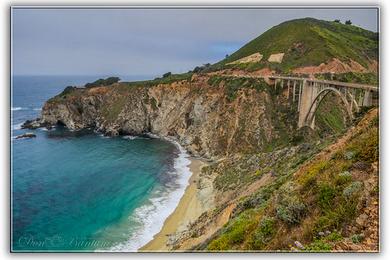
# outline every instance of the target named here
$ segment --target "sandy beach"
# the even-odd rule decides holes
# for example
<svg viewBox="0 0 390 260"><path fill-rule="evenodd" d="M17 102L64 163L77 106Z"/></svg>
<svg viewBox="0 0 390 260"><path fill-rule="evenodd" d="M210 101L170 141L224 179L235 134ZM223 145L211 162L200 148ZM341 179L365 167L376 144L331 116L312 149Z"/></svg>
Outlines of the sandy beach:
<svg viewBox="0 0 390 260"><path fill-rule="evenodd" d="M197 182L198 182L201 169L205 163L200 160L196 159L191 159L190 169L192 173L190 180L185 192L178 205L174 211L165 221L162 229L154 236L153 240L138 250L141 251L147 251L152 252L161 251L165 251L169 250L166 244L168 240L169 235L178 231L181 231L185 229L188 223L195 220L200 216L203 211L202 203L197 195L198 193Z"/></svg>

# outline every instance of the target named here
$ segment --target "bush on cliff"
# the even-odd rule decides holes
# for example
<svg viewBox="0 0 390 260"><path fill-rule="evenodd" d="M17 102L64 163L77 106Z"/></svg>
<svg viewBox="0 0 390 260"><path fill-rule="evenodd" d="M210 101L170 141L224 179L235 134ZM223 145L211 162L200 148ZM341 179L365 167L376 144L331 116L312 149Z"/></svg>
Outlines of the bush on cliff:
<svg viewBox="0 0 390 260"><path fill-rule="evenodd" d="M111 85L120 81L120 78L118 77L109 77L105 79L99 79L91 83L89 83L85 84L85 87L88 88L100 86L107 86Z"/></svg>
<svg viewBox="0 0 390 260"><path fill-rule="evenodd" d="M72 92L76 89L77 89L76 87L72 86L68 86L59 94L62 96L66 95Z"/></svg>

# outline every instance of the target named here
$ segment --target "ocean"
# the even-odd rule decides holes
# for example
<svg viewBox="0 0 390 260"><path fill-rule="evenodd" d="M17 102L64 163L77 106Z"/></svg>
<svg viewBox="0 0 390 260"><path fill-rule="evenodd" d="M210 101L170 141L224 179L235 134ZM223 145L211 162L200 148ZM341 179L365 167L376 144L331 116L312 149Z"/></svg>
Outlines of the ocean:
<svg viewBox="0 0 390 260"><path fill-rule="evenodd" d="M43 128L32 130L19 129L24 120L39 117L41 108L46 100L59 93L68 85L81 85L99 78L94 76L14 76L11 97L12 101L11 114L11 206L12 216L11 221L12 251L135 251L150 241L161 228L166 218L173 212L184 192L191 174L189 168L190 161L185 151L177 144L162 139L128 136L109 138L89 130L77 131L70 131L62 127L57 127L49 131ZM26 132L34 132L38 137L27 139L15 139L16 136Z"/></svg>

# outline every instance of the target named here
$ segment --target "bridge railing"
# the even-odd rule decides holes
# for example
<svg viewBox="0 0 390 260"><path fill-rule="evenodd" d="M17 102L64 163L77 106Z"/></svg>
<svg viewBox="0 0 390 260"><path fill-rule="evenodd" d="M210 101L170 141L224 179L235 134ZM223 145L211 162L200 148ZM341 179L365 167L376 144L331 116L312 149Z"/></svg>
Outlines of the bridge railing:
<svg viewBox="0 0 390 260"><path fill-rule="evenodd" d="M283 76L278 76L274 75L276 76L270 76L267 78L274 79L290 80L301 81L306 80L307 82L311 82L323 84L326 84L351 88L362 89L377 92L379 91L379 88L376 86L364 84L356 83L341 82L337 81L327 80L323 80L311 78L306 78Z"/></svg>

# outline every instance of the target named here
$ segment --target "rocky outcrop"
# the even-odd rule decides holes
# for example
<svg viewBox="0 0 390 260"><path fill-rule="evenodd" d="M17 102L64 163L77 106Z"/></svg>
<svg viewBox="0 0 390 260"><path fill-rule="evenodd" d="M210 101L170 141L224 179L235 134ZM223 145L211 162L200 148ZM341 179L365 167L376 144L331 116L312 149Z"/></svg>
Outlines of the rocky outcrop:
<svg viewBox="0 0 390 260"><path fill-rule="evenodd" d="M336 58L333 58L332 60L326 63L322 63L318 66L309 66L296 68L292 70L293 73L302 74L309 74L311 75L325 73L343 73L352 72L367 73L372 72L376 73L377 62L373 60L369 64L368 69L364 67L356 61L352 60L348 62L343 62Z"/></svg>
<svg viewBox="0 0 390 260"><path fill-rule="evenodd" d="M50 124L44 123L42 122L41 118L37 118L33 120L27 120L21 125L21 129L35 129L43 127L46 127L47 129L51 129L52 126Z"/></svg>
<svg viewBox="0 0 390 260"><path fill-rule="evenodd" d="M148 132L165 137L172 137L176 139L192 154L208 158L212 158L226 155L230 153L243 153L261 150L270 142L277 137L280 130L275 130L274 103L268 90L259 91L253 88L241 88L234 90L234 100L228 97L229 91L223 81L217 87L207 84L209 77L198 76L190 80L179 81L168 84L160 84L152 86L147 86L125 83L104 87L99 87L88 89L77 89L70 93L61 94L48 101L43 107L41 123L48 125L61 124L71 129L76 130L90 127L109 135L131 134L136 135Z"/></svg>
<svg viewBox="0 0 390 260"><path fill-rule="evenodd" d="M275 63L282 63L284 55L284 53L278 53L274 54L271 54L268 59L268 62Z"/></svg>
<svg viewBox="0 0 390 260"><path fill-rule="evenodd" d="M19 135L14 138L16 139L29 138L33 138L37 136L33 133L25 133L20 135Z"/></svg>
<svg viewBox="0 0 390 260"><path fill-rule="evenodd" d="M247 63L251 63L260 62L263 57L263 55L259 53L255 53L253 54L248 56L240 59L233 62L227 63L227 65L238 64Z"/></svg>

